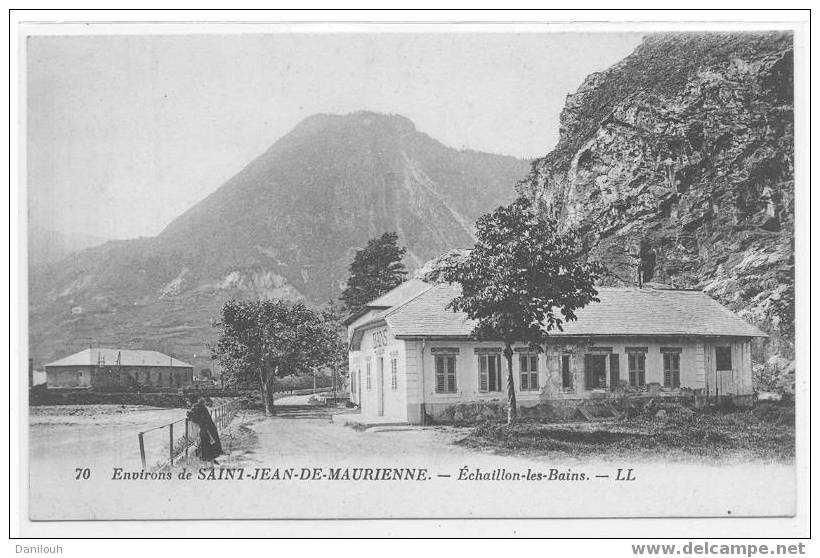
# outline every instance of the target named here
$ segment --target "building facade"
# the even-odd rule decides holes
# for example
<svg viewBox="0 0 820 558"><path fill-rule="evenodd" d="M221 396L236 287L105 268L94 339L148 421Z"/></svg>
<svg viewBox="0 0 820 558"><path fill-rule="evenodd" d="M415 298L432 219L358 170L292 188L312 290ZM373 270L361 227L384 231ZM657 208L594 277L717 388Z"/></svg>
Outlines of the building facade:
<svg viewBox="0 0 820 558"><path fill-rule="evenodd" d="M564 325L563 332L551 331L542 352L522 345L514 347L513 368L517 402L520 407L531 407L546 401L578 401L628 395L678 396L683 395L752 395L751 341L766 335L700 291L624 288L599 288L599 301L577 311L577 320ZM349 360L351 401L359 405L363 417L413 423L442 419L454 405L482 402L506 404L507 365L501 342L477 341L470 336L475 324L464 315L445 308L460 291L453 285L430 285L414 279L382 297L348 320L350 344Z"/></svg>
<svg viewBox="0 0 820 558"><path fill-rule="evenodd" d="M107 349L89 348L46 365L45 369L48 388L70 388L85 387L108 391L123 389L150 388L181 388L193 385L193 366L182 361L155 351Z"/></svg>

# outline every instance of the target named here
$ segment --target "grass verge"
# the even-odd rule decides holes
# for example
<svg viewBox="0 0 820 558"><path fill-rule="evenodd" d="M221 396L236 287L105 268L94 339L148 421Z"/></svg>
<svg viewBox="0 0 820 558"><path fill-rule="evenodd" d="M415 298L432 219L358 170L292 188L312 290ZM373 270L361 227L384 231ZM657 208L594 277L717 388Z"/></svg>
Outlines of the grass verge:
<svg viewBox="0 0 820 558"><path fill-rule="evenodd" d="M795 449L794 405L778 405L766 403L751 409L733 409L727 410L709 409L693 411L671 412L664 417L642 416L613 420L578 423L555 423L521 422L511 425L487 422L474 427L468 435L456 443L467 447L492 450L502 453L541 455L560 455L577 457L592 456L604 457L691 460L696 459L733 460L761 460L781 462L793 462Z"/></svg>

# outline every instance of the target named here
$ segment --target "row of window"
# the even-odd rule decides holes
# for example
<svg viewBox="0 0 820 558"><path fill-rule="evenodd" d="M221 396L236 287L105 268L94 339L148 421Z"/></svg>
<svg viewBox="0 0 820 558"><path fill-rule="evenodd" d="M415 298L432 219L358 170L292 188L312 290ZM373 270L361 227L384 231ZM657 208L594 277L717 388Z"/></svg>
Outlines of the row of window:
<svg viewBox="0 0 820 558"><path fill-rule="evenodd" d="M193 372L178 372L180 373L167 372L167 379L171 381L175 380L180 381L188 380L193 381ZM133 376L135 381L151 382L151 375L150 371L136 371ZM163 372L157 372L157 382L160 383L163 381ZM80 369L78 376L83 378L84 372Z"/></svg>
<svg viewBox="0 0 820 558"><path fill-rule="evenodd" d="M394 391L398 390L398 358L390 358L390 376L391 390ZM369 359L366 363L365 378L365 387L366 391L371 391L373 382L372 381L371 361ZM359 377L357 377L357 371L353 371L351 374L351 394L356 396ZM379 357L379 366L383 366L383 359ZM359 370L358 375L360 376L361 372Z"/></svg>
<svg viewBox="0 0 820 558"><path fill-rule="evenodd" d="M164 383L170 386L180 386L187 381L192 383L193 379L193 372L164 372L160 371L157 372L156 385L162 385ZM134 374L134 380L139 383L139 382L147 384L152 383L150 371L136 371Z"/></svg>
<svg viewBox="0 0 820 558"><path fill-rule="evenodd" d="M620 385L620 355L616 353L588 353L584 355L584 385L587 390L613 388ZM504 391L500 354L478 354L479 384L479 392L483 393ZM456 354L440 354L435 356L436 393L455 393L457 389ZM631 387L642 387L646 385L646 361L647 347L626 347L628 373L628 382ZM519 389L523 391L536 391L540 389L538 371L539 359L537 354L520 354L519 359ZM663 373L663 385L668 388L680 388L680 361L681 349L674 347L662 347ZM564 390L574 390L574 376L570 354L561 354L561 385ZM716 370L731 370L731 347L715 347ZM608 348L598 348L602 351Z"/></svg>
<svg viewBox="0 0 820 558"><path fill-rule="evenodd" d="M501 357L499 353L478 354L479 382L479 392L484 393L504 391L505 387L502 370ZM456 379L456 356L452 354L440 354L435 356L436 393L453 393L457 392ZM519 354L519 389L523 391L536 391L540 389L539 382L539 359L537 354Z"/></svg>
<svg viewBox="0 0 820 558"><path fill-rule="evenodd" d="M620 385L620 354L603 352L609 348L598 348L598 352L584 354L584 385L587 390L613 388ZM479 392L484 393L505 391L501 361L501 353L478 354ZM437 354L435 358L435 392L440 393L455 393L457 389L456 354ZM539 359L536 353L519 354L519 389L523 391L539 391ZM646 385L646 361L647 347L626 347L629 386L642 387ZM680 388L680 362L681 348L662 347L663 371L663 385L668 388ZM574 376L570 354L561 354L561 385L564 390L574 390ZM717 371L731 370L731 347L715 347L715 362ZM397 358L390 358L391 387L393 391L398 390ZM367 360L365 372L365 390L372 391L371 362ZM353 371L351 381L351 391L355 396L358 384L357 372ZM383 359L379 358L379 366L383 366Z"/></svg>

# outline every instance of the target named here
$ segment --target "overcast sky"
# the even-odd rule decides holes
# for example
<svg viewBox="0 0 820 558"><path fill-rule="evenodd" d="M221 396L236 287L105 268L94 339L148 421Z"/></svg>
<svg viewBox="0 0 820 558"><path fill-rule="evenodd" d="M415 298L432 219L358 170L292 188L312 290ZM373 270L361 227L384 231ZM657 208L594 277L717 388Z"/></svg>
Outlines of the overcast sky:
<svg viewBox="0 0 820 558"><path fill-rule="evenodd" d="M255 35L32 37L27 41L28 157L29 216L33 224L58 230L118 239L156 235L173 219L209 194L307 116L317 113L346 113L362 110L401 114L411 119L418 129L447 145L524 157L543 156L558 139L558 117L567 94L576 90L587 74L605 69L629 54L641 40L638 33L473 34Z"/></svg>

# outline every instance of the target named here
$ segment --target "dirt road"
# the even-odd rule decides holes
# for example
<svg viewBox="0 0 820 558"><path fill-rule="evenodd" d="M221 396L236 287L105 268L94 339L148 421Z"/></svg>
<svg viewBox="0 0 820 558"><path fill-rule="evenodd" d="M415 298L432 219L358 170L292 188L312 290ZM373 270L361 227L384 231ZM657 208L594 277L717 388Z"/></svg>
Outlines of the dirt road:
<svg viewBox="0 0 820 558"><path fill-rule="evenodd" d="M231 466L232 460L239 458L245 461L268 463L289 459L308 459L335 460L352 456L373 457L384 460L399 461L421 456L427 457L446 456L450 458L474 453L455 445L454 441L464 436L465 432L452 428L422 428L410 426L389 426L373 428L361 431L330 421L331 410L320 407L291 408L283 410L280 406L277 417L266 419L262 413L250 413L245 416L240 427L253 432L256 442L251 448L247 442L221 461L225 466Z"/></svg>

